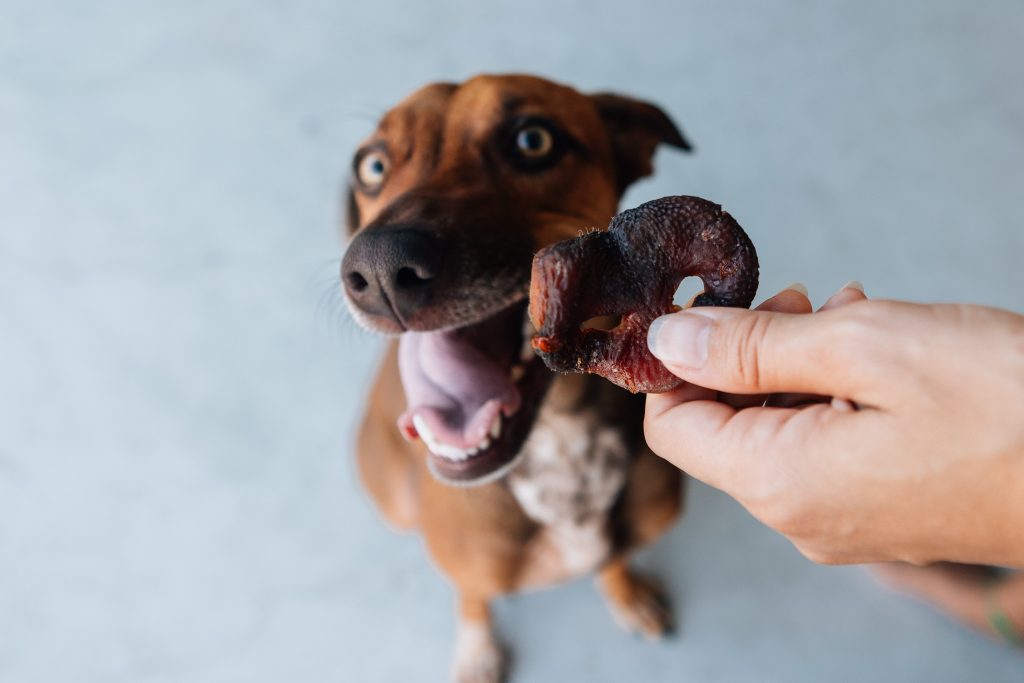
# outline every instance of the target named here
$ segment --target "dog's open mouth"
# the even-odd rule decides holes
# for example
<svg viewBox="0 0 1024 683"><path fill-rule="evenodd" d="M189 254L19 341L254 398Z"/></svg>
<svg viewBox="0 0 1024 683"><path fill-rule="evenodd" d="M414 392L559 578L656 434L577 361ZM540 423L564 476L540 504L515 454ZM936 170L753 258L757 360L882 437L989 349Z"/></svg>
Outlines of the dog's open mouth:
<svg viewBox="0 0 1024 683"><path fill-rule="evenodd" d="M423 439L430 453L428 463L433 473L444 481L464 485L485 483L503 475L514 462L528 434L552 375L531 349L525 302L520 302L476 324L457 329L428 332L408 332L402 335L399 348L399 363L407 406L397 425L407 439Z"/></svg>

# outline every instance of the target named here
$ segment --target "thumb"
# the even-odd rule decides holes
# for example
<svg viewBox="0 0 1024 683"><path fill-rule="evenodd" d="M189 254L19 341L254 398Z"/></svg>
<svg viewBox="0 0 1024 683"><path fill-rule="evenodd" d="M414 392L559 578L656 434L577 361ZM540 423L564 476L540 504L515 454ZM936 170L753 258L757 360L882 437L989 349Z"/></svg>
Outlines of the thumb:
<svg viewBox="0 0 1024 683"><path fill-rule="evenodd" d="M863 367L862 359L850 357L851 345L843 342L837 318L844 314L842 309L812 316L728 308L702 307L685 310L656 319L648 332L648 344L653 354L675 374L691 383L721 391L741 394L791 392L809 393L833 396L855 397L857 378L850 368Z"/></svg>

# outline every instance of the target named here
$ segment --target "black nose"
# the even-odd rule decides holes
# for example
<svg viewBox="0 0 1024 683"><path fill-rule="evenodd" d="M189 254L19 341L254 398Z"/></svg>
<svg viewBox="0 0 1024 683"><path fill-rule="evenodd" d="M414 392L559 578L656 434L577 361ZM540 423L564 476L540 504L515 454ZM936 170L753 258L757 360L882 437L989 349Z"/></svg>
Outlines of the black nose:
<svg viewBox="0 0 1024 683"><path fill-rule="evenodd" d="M343 259L341 271L345 289L353 302L366 313L399 322L402 326L429 302L432 284L440 272L443 256L440 242L421 229L409 227L395 228L376 228L362 232L353 239Z"/></svg>

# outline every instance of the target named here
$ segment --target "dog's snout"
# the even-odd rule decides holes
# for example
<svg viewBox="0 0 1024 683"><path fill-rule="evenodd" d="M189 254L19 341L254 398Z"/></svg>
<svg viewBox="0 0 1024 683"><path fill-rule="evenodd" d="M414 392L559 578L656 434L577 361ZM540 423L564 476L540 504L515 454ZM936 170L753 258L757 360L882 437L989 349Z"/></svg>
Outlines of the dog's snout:
<svg viewBox="0 0 1024 683"><path fill-rule="evenodd" d="M403 326L430 300L430 284L439 276L442 262L442 250L439 241L424 231L416 228L381 229L362 231L352 242L342 262L342 279L352 302L368 314L392 320Z"/></svg>

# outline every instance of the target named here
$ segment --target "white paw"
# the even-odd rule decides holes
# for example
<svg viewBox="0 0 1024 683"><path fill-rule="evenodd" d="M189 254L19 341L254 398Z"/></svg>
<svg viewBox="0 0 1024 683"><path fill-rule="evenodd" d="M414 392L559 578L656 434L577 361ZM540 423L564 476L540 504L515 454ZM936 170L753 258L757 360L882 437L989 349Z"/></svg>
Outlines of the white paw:
<svg viewBox="0 0 1024 683"><path fill-rule="evenodd" d="M459 624L453 668L453 680L457 683L501 683L504 679L506 664L506 656L496 641L488 625L476 622L463 622Z"/></svg>

